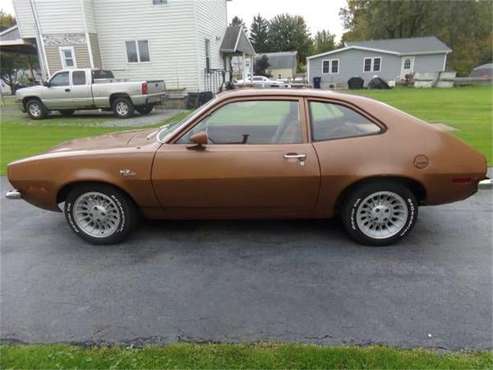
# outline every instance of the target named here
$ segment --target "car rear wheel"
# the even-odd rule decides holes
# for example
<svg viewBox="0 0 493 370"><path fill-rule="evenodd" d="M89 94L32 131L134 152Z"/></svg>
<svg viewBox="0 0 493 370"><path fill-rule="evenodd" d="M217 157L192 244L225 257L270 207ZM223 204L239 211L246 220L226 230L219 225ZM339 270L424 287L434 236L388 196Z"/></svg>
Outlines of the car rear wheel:
<svg viewBox="0 0 493 370"><path fill-rule="evenodd" d="M26 110L29 115L31 119L36 120L42 119L47 117L46 116L48 115L48 111L42 102L38 99L30 99L26 104Z"/></svg>
<svg viewBox="0 0 493 370"><path fill-rule="evenodd" d="M118 97L113 101L112 105L112 109L114 113L114 115L118 118L125 119L130 117L133 116L135 108L133 104L129 98L125 97Z"/></svg>
<svg viewBox="0 0 493 370"><path fill-rule="evenodd" d="M64 212L69 225L76 234L84 240L92 244L99 245L106 245L119 243L125 239L135 227L137 219L137 211L133 202L127 195L112 186L104 185L92 185L91 184L78 186L70 191L66 199Z"/></svg>
<svg viewBox="0 0 493 370"><path fill-rule="evenodd" d="M154 105L150 104L147 105L136 107L136 110L142 115L146 115L152 112Z"/></svg>
<svg viewBox="0 0 493 370"><path fill-rule="evenodd" d="M418 206L415 195L405 186L399 183L390 181L381 183L369 183L359 186L352 191L346 199L343 205L341 215L344 226L351 238L362 244L372 246L383 246L392 244L404 238L413 228L418 214Z"/></svg>
<svg viewBox="0 0 493 370"><path fill-rule="evenodd" d="M73 115L75 111L76 110L59 110L59 112L62 116L67 117L69 117Z"/></svg>

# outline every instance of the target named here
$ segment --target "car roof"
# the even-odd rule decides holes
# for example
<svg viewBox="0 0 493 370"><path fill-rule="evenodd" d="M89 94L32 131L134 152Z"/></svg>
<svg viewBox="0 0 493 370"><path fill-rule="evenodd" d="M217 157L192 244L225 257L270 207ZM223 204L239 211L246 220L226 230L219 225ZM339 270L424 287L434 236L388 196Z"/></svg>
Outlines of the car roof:
<svg viewBox="0 0 493 370"><path fill-rule="evenodd" d="M262 89L246 88L244 89L239 89L223 92L217 95L220 100L233 98L236 97L303 97L334 99L353 102L355 103L364 100L372 100L367 98L346 93L335 92L330 90L312 89L309 88L305 89Z"/></svg>

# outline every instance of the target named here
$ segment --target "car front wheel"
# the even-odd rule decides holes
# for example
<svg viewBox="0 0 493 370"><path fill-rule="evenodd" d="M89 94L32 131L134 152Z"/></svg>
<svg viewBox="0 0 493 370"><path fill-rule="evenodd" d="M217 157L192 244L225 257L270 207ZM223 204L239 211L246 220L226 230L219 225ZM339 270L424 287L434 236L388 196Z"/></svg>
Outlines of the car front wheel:
<svg viewBox="0 0 493 370"><path fill-rule="evenodd" d="M48 111L42 102L38 99L31 99L25 105L27 113L28 113L31 119L35 120L39 120L44 118L48 115Z"/></svg>
<svg viewBox="0 0 493 370"><path fill-rule="evenodd" d="M64 212L69 225L76 234L84 240L92 244L99 245L115 244L124 240L134 228L137 220L137 212L133 201L125 194L116 188L106 185L92 185L88 184L78 186L70 191L66 199Z"/></svg>
<svg viewBox="0 0 493 370"><path fill-rule="evenodd" d="M354 189L345 200L341 213L342 221L348 234L356 241L362 244L372 246L383 246L392 244L404 238L414 227L418 213L418 206L415 195L403 184L391 181L379 183L375 182L361 185Z"/></svg>

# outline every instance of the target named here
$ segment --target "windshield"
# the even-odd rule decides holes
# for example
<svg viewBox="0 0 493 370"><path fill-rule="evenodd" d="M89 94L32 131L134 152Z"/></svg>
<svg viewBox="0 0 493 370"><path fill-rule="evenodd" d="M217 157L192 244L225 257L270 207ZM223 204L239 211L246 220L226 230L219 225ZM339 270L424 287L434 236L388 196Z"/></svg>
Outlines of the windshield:
<svg viewBox="0 0 493 370"><path fill-rule="evenodd" d="M194 110L183 119L180 121L173 123L166 124L161 127L157 134L157 140L163 143L167 141L172 133L180 128L190 121L194 117L200 115L204 111L210 107L217 100L212 98L209 102Z"/></svg>

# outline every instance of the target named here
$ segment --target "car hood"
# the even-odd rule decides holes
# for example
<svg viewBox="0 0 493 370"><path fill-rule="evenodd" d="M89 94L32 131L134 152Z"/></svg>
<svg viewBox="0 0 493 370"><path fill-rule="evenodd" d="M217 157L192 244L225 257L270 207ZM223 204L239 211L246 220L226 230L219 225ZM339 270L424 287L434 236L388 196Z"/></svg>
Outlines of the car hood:
<svg viewBox="0 0 493 370"><path fill-rule="evenodd" d="M38 86L34 86L22 88L17 90L16 93L17 96L22 96L33 95L31 94L37 95L43 91L46 91L47 89L46 87L41 85L36 85Z"/></svg>
<svg viewBox="0 0 493 370"><path fill-rule="evenodd" d="M114 133L93 137L72 140L62 143L48 151L49 153L85 150L97 150L117 148L133 146L140 146L155 142L156 139L154 133L157 133L156 129L146 129L142 130L136 130Z"/></svg>

